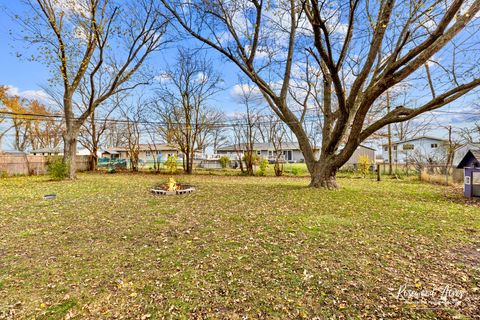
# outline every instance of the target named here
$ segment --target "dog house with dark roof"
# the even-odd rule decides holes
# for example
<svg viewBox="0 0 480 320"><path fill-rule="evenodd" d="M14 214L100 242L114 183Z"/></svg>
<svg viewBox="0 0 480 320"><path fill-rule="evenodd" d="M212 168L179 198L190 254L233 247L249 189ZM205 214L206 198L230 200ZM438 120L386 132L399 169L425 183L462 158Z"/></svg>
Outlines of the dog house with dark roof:
<svg viewBox="0 0 480 320"><path fill-rule="evenodd" d="M480 197L480 151L474 150L469 150L465 155L456 168L464 169L464 193L465 197Z"/></svg>

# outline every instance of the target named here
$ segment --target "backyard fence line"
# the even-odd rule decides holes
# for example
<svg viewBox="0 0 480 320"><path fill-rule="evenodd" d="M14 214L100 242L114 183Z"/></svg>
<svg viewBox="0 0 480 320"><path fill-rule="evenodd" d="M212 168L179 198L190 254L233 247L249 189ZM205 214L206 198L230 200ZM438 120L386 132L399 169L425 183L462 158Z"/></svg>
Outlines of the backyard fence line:
<svg viewBox="0 0 480 320"><path fill-rule="evenodd" d="M50 158L45 156L29 155L4 155L0 154L0 173L5 174L9 176L18 175L41 175L47 173L48 165ZM76 156L76 165L78 171L86 171L90 169L90 156L86 155L87 156Z"/></svg>
<svg viewBox="0 0 480 320"><path fill-rule="evenodd" d="M442 184L461 183L463 182L463 169L458 169L454 166L443 164L436 164L422 165L420 166L412 163L410 164L392 164L392 174L396 175L417 176L420 180L430 182ZM387 163L378 164L381 175L389 175L389 164Z"/></svg>

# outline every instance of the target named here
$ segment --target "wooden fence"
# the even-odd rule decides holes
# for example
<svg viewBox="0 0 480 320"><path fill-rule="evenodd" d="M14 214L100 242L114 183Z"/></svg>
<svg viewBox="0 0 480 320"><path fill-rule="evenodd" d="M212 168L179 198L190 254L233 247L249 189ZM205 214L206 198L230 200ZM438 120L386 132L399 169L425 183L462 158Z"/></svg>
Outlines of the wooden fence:
<svg viewBox="0 0 480 320"><path fill-rule="evenodd" d="M39 175L47 173L48 161L52 158L50 157L34 155L16 155L0 154L0 173L5 173L10 176L13 175ZM76 156L77 171L85 171L89 170L90 166L90 156Z"/></svg>

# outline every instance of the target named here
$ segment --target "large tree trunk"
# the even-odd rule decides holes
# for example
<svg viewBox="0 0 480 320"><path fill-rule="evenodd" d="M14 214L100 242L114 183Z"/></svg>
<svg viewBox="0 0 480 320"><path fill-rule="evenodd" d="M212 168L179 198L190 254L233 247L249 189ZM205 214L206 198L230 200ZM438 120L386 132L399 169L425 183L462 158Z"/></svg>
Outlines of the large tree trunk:
<svg viewBox="0 0 480 320"><path fill-rule="evenodd" d="M191 174L191 158L190 153L188 150L186 153L185 151L184 162L184 172L187 174Z"/></svg>
<svg viewBox="0 0 480 320"><path fill-rule="evenodd" d="M97 150L94 149L91 154L90 161L90 170L92 171L96 171L97 169L98 158L97 154Z"/></svg>
<svg viewBox="0 0 480 320"><path fill-rule="evenodd" d="M249 150L245 153L244 159L245 157L246 171L247 175L254 176L253 159L253 151Z"/></svg>
<svg viewBox="0 0 480 320"><path fill-rule="evenodd" d="M92 138L92 147L90 161L90 170L92 171L96 171L97 169L98 155L97 157L98 146L97 133L95 119L95 112L92 112L91 117L90 115L91 120Z"/></svg>
<svg viewBox="0 0 480 320"><path fill-rule="evenodd" d="M336 180L337 167L333 165L332 160L325 160L323 161L316 161L308 166L310 171L311 178L310 187L332 189L337 189L338 187Z"/></svg>
<svg viewBox="0 0 480 320"><path fill-rule="evenodd" d="M193 164L195 156L195 152L192 150L190 154L188 168L188 174L192 174L193 172Z"/></svg>
<svg viewBox="0 0 480 320"><path fill-rule="evenodd" d="M77 135L71 132L70 133L66 132L64 136L64 159L63 157L64 162L68 167L68 171L69 179L75 179L76 177L76 164L77 142Z"/></svg>

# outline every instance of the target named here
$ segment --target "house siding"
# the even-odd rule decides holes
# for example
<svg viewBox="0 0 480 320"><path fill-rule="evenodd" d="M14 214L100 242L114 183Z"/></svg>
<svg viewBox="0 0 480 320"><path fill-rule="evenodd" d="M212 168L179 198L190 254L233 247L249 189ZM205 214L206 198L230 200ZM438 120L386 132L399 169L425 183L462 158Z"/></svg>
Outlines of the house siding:
<svg viewBox="0 0 480 320"><path fill-rule="evenodd" d="M359 160L360 156L368 156L368 158L370 162L374 162L375 160L375 150L367 148L360 146L360 147L356 149L352 155L346 163L346 165L357 164L359 163Z"/></svg>
<svg viewBox="0 0 480 320"><path fill-rule="evenodd" d="M168 156L174 154L178 156L178 151L176 150L158 150L160 151L156 151L158 160L163 161L167 160ZM144 161L153 161L154 159L154 151L140 151L139 154L139 160ZM119 154L119 158L122 159L129 159L128 152L126 151L117 151Z"/></svg>
<svg viewBox="0 0 480 320"><path fill-rule="evenodd" d="M375 161L375 150L364 146L359 146L355 151L351 158L347 162L346 164L354 164L358 163L359 156L363 155L367 155L371 161ZM287 152L291 152L291 159L287 159L286 156L282 156L282 160L285 157L285 161L290 162L296 162L296 163L305 161L303 154L300 149L292 149L284 149L283 153ZM238 160L238 154L233 150L217 150L216 152L218 156L228 156L232 160ZM261 152L257 153L264 159L273 159L275 154L272 148L272 155L271 157L268 150L262 149L264 150L255 150ZM319 155L319 151L315 151L315 155L318 159ZM240 153L243 154L243 152Z"/></svg>
<svg viewBox="0 0 480 320"><path fill-rule="evenodd" d="M394 143L392 145L392 163L399 163L403 164L405 163L414 156L420 156L433 161L440 162L445 158L446 154L445 142L443 140L424 137L422 138ZM389 162L388 148L385 144L382 147L382 155L385 163ZM412 145L414 149L409 149ZM436 145L436 147L432 147L432 145Z"/></svg>

